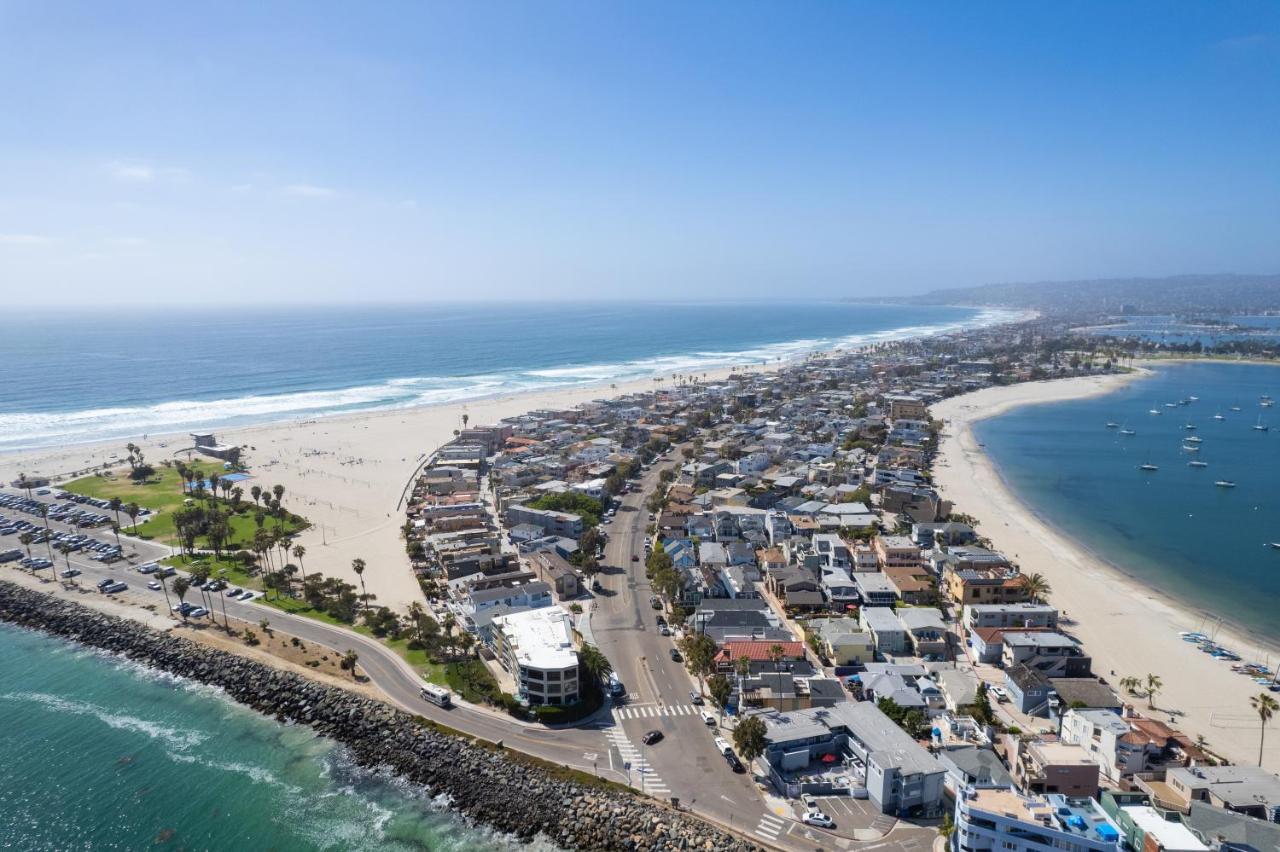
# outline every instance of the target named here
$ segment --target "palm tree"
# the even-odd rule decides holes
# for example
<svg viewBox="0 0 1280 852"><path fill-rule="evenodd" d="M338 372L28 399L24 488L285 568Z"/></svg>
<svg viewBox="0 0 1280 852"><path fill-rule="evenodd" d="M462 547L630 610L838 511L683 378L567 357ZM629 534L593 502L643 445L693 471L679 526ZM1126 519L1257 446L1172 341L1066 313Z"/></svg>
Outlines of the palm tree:
<svg viewBox="0 0 1280 852"><path fill-rule="evenodd" d="M174 591L180 599L180 603L185 603L185 595L191 586L191 580L183 576L177 576L174 581ZM181 615L185 623L187 620L186 612L182 610Z"/></svg>
<svg viewBox="0 0 1280 852"><path fill-rule="evenodd" d="M1147 693L1148 707L1154 709L1154 697L1162 690L1162 681L1160 677L1150 673L1146 675L1146 689Z"/></svg>
<svg viewBox="0 0 1280 852"><path fill-rule="evenodd" d="M1272 719L1277 710L1280 710L1280 704L1270 694L1263 692L1249 699L1251 706L1257 713L1260 719L1260 739L1258 765L1262 766L1266 724Z"/></svg>
<svg viewBox="0 0 1280 852"><path fill-rule="evenodd" d="M136 535L136 520L141 511L140 506L135 502L130 502L125 508L125 512L131 519L132 530Z"/></svg>
<svg viewBox="0 0 1280 852"><path fill-rule="evenodd" d="M453 651L455 645L453 638L453 631L456 626L456 618L451 612L446 614L441 623L445 636L446 647Z"/></svg>
<svg viewBox="0 0 1280 852"><path fill-rule="evenodd" d="M19 539L20 543L26 548L28 560L31 558L31 545L34 541L34 535L28 531L20 534Z"/></svg>
<svg viewBox="0 0 1280 852"><path fill-rule="evenodd" d="M1138 678L1133 676L1129 676L1119 680L1119 686L1125 691L1131 694L1135 694L1141 685L1142 681Z"/></svg>
<svg viewBox="0 0 1280 852"><path fill-rule="evenodd" d="M352 562L352 569L357 575L361 585L362 595L362 603L367 610L367 600L363 578L363 574L366 568L366 562L361 558L355 558Z"/></svg>
<svg viewBox="0 0 1280 852"><path fill-rule="evenodd" d="M782 645L775 643L769 647L767 654L768 658L772 661L775 667L775 672L780 671L780 663L785 655L785 650Z"/></svg>
<svg viewBox="0 0 1280 852"><path fill-rule="evenodd" d="M114 512L117 525L120 521L120 512L123 502L120 497L116 496L111 498L109 502L110 509Z"/></svg>
<svg viewBox="0 0 1280 852"><path fill-rule="evenodd" d="M613 667L605 655L595 646L585 642L578 652L579 667L599 684L604 683L613 671Z"/></svg>
<svg viewBox="0 0 1280 852"><path fill-rule="evenodd" d="M408 607L408 615L414 631L415 637L419 643L425 644L423 637L423 620L426 615L426 611L422 604L418 601L412 601Z"/></svg>
<svg viewBox="0 0 1280 852"><path fill-rule="evenodd" d="M52 538L53 535L48 523L49 505L44 503L40 503L38 511L43 521L45 532L45 542L49 553L50 561L53 561Z"/></svg>
<svg viewBox="0 0 1280 852"><path fill-rule="evenodd" d="M121 547L119 538L120 524L118 523L112 523L111 530L115 538L116 543L117 547Z"/></svg>
<svg viewBox="0 0 1280 852"><path fill-rule="evenodd" d="M305 546L298 544L293 547L292 552L293 556L298 560L299 569L301 574L301 579L304 590L306 582L305 566L303 561L306 551Z"/></svg>
<svg viewBox="0 0 1280 852"><path fill-rule="evenodd" d="M340 664L340 668L351 672L353 679L356 679L356 664L358 660L358 654L353 650L348 650L341 659Z"/></svg>
<svg viewBox="0 0 1280 852"><path fill-rule="evenodd" d="M262 494L262 488L256 484L250 487L250 494L256 506L257 505Z"/></svg>
<svg viewBox="0 0 1280 852"><path fill-rule="evenodd" d="M285 490L284 486L277 484L272 487L272 493L274 496L277 503L281 501Z"/></svg>
<svg viewBox="0 0 1280 852"><path fill-rule="evenodd" d="M1022 576L1022 585L1033 602L1042 602L1052 591L1051 586L1046 578L1040 573L1033 573Z"/></svg>
<svg viewBox="0 0 1280 852"><path fill-rule="evenodd" d="M167 578L163 576L158 576L157 579L161 586L162 591L166 599L166 605L170 612L172 611L171 606L171 602L169 596L168 587L166 581Z"/></svg>

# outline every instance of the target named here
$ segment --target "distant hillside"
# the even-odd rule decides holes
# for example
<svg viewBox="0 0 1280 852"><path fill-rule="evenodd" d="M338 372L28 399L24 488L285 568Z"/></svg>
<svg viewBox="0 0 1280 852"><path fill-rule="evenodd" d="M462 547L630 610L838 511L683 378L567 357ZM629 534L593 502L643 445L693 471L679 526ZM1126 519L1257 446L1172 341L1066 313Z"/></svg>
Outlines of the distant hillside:
<svg viewBox="0 0 1280 852"><path fill-rule="evenodd" d="M1122 305L1139 314L1249 314L1280 310L1280 275L1205 274L1157 278L1139 278L999 284L939 290L917 297L913 301L923 304L992 305L1034 309L1049 313L1091 314L1120 312Z"/></svg>

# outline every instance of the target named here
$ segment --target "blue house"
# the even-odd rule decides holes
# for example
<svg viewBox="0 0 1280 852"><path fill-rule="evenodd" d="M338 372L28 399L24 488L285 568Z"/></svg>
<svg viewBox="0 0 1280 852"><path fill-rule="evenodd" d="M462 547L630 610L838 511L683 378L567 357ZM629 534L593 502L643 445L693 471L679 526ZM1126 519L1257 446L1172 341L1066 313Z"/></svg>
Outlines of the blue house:
<svg viewBox="0 0 1280 852"><path fill-rule="evenodd" d="M1049 681L1041 672L1019 663L1005 669L1005 686L1009 693L1011 702L1023 713L1034 716L1048 717L1050 708L1049 699L1054 690Z"/></svg>

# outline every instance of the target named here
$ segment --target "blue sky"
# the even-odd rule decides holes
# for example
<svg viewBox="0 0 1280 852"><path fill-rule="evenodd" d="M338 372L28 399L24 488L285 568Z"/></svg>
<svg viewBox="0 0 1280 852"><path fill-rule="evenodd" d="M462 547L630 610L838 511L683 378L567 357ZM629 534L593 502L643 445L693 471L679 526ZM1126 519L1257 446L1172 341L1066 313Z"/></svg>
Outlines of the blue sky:
<svg viewBox="0 0 1280 852"><path fill-rule="evenodd" d="M328 3L22 3L0 2L0 281L33 302L373 300L828 296L905 293L986 282L1214 272L1280 272L1280 5L1272 2L1048 3Z"/></svg>

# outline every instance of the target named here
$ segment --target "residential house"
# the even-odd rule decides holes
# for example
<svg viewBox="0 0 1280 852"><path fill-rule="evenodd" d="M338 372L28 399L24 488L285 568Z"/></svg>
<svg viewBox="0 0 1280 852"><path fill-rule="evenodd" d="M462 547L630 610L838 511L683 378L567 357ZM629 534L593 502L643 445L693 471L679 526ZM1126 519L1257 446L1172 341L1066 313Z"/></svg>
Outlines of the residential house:
<svg viewBox="0 0 1280 852"><path fill-rule="evenodd" d="M871 634L878 653L884 655L905 655L909 649L909 641L908 632L892 609L887 607L863 607L859 613L862 629Z"/></svg>
<svg viewBox="0 0 1280 852"><path fill-rule="evenodd" d="M1019 787L1031 793L1061 793L1071 796L1096 796L1099 784L1100 768L1087 751L1078 745L1066 743L1051 735L1035 739L1025 739L1017 737L1005 737L1006 758Z"/></svg>
<svg viewBox="0 0 1280 852"><path fill-rule="evenodd" d="M860 629L858 620L843 618L815 618L804 622L804 628L807 633L814 635L821 652L834 666L863 666L874 660L875 642L872 634Z"/></svg>
<svg viewBox="0 0 1280 852"><path fill-rule="evenodd" d="M951 839L952 852L1047 852L1052 849L1067 852L1115 852L1119 849L1120 833L1097 803L1087 798L1071 798L1061 795L1042 797L1025 796L1007 788L987 788L970 786L957 797L954 818L955 829Z"/></svg>
<svg viewBox="0 0 1280 852"><path fill-rule="evenodd" d="M871 803L884 813L929 815L937 813L942 804L945 768L911 737L889 719L872 702L843 702L830 707L781 713L767 712L760 714L766 725L766 750L763 759L770 769L770 777L780 794L795 796L804 791L805 784L790 781L795 773L802 773L815 762L822 766L823 757L830 754L862 774L858 780L866 790Z"/></svg>

